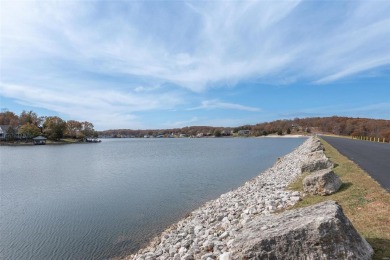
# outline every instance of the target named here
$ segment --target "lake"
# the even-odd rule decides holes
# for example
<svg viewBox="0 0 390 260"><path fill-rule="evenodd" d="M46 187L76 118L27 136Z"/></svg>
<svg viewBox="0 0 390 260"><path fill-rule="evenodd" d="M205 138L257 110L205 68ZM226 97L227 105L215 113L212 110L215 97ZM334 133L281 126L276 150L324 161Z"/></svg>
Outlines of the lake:
<svg viewBox="0 0 390 260"><path fill-rule="evenodd" d="M103 143L93 144L55 145L19 147L0 146L1 165L0 172L1 203L0 242L0 259L105 259L125 255L137 249L155 235L207 201L216 198L221 194L238 187L274 164L276 159L290 152L304 142L305 138L217 138L187 139L103 139Z"/></svg>

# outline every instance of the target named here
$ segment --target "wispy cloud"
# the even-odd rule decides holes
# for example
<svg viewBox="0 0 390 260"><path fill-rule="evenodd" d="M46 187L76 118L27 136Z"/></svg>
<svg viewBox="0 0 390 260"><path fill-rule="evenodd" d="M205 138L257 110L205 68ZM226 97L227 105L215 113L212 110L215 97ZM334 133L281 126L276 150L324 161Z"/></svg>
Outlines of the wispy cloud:
<svg viewBox="0 0 390 260"><path fill-rule="evenodd" d="M390 43L389 34L390 22L385 11L390 11L390 4L383 1L357 2L340 11L335 11L335 4L331 3L326 17L308 3L303 1L282 1L278 2L256 1L233 2L229 1L206 2L172 3L161 5L155 2L147 2L127 5L123 2L104 3L100 2L55 3L31 2L15 2L2 1L2 23L3 63L18 63L11 60L49 58L59 58L76 63L78 67L102 73L122 73L132 76L145 77L161 82L168 81L195 91L201 91L218 83L231 84L249 77L262 77L268 79L280 71L296 73L292 66L303 70L303 77L310 78L318 82L329 82L356 73L380 66L389 64ZM180 22L170 17L175 9L182 11ZM146 25L143 17L148 10L153 15ZM320 17L314 22L307 21L318 13ZM370 10L374 14L367 16L362 10ZM332 18L339 22L326 24ZM305 11L311 13L306 17L301 13ZM102 8L106 8L106 12L100 13Z"/></svg>
<svg viewBox="0 0 390 260"><path fill-rule="evenodd" d="M56 111L73 119L80 120L87 120L95 122L96 126L100 128L109 126L110 128L135 127L145 126L140 122L135 114L139 112L154 110L168 110L178 105L182 102L180 97L173 94L142 94L125 93L112 90L107 90L95 91L81 89L76 92L64 89L55 91L49 88L25 86L26 85L0 84L0 94L5 97L15 98L19 103L35 107L42 107L51 110Z"/></svg>
<svg viewBox="0 0 390 260"><path fill-rule="evenodd" d="M254 112L259 112L262 110L259 108L245 106L238 104L222 102L218 100L205 100L207 101L202 101L201 105L197 107L189 108L187 109L189 110L193 110L206 109L210 110L211 109L223 109L236 110L240 110Z"/></svg>
<svg viewBox="0 0 390 260"><path fill-rule="evenodd" d="M367 115L371 115L372 116L371 117L380 118L390 118L390 102L386 102L388 103L382 103L372 104L346 109L345 113L346 112L351 113L349 112L362 113ZM366 116L369 117L370 117L370 116Z"/></svg>
<svg viewBox="0 0 390 260"><path fill-rule="evenodd" d="M362 61L360 63L354 64L350 64L350 66L349 67L335 73L327 76L316 81L315 82L320 84L327 83L334 81L347 76L352 75L359 72L366 71L373 68L385 65L390 64L390 54L384 57L378 57L372 60Z"/></svg>
<svg viewBox="0 0 390 260"><path fill-rule="evenodd" d="M390 102L386 102L382 103L366 104L358 106L342 105L342 104L335 106L323 106L306 108L304 111L293 111L282 113L277 114L276 118L294 118L298 117L302 118L305 117L332 116L336 115L341 116L357 117L378 118L376 119L390 118Z"/></svg>
<svg viewBox="0 0 390 260"><path fill-rule="evenodd" d="M191 119L187 120L171 122L166 123L165 125L167 128L178 127L183 127L195 124L199 121L199 118L197 117L192 117Z"/></svg>

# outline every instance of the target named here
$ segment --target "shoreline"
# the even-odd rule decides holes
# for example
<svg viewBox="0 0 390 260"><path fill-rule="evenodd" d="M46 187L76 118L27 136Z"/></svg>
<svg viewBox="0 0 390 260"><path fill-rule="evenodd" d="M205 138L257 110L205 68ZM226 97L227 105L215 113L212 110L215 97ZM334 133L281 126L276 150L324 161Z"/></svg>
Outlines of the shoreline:
<svg viewBox="0 0 390 260"><path fill-rule="evenodd" d="M252 136L247 137L245 136L229 136L217 137L220 138L308 138L311 136L303 135L281 135L283 136L277 135L268 135L266 136L256 136L258 137ZM0 141L0 146L34 146L34 142L23 142L25 141L19 142L14 142ZM74 144L95 143L93 142L73 141L49 141L44 145L59 145ZM122 139L120 138L100 138L103 139ZM206 138L218 138L216 137L203 137L199 139ZM158 139L156 138L149 138L152 139ZM145 139L143 138L137 138L140 139ZM184 138L179 138L182 139ZM194 138L197 139L199 138Z"/></svg>
<svg viewBox="0 0 390 260"><path fill-rule="evenodd" d="M139 260L154 259L204 259L211 258L228 259L222 257L232 251L234 238L238 231L258 215L270 215L275 212L281 211L294 205L301 199L302 193L295 191L287 190L287 186L301 174L301 167L308 158L314 143L317 139L310 137L298 147L288 154L278 159L272 167L266 170L237 188L221 195L216 199L207 202L202 206L188 214L188 216L171 225L160 234L153 238L146 247L142 248L136 253L127 256L122 259L135 259Z"/></svg>
<svg viewBox="0 0 390 260"><path fill-rule="evenodd" d="M42 146L42 144L38 145L36 145L33 143L0 143L0 146L32 146ZM54 143L47 143L43 145L60 145L77 144L83 144L87 142L56 142Z"/></svg>
<svg viewBox="0 0 390 260"><path fill-rule="evenodd" d="M87 144L94 143L96 142L92 142L74 141L49 141L44 144L35 145L33 142L8 142L0 141L0 146L34 146L55 145L59 145L78 144Z"/></svg>
<svg viewBox="0 0 390 260"><path fill-rule="evenodd" d="M255 138L300 138L305 137L307 138L311 136L305 135L269 135L265 136L259 136Z"/></svg>

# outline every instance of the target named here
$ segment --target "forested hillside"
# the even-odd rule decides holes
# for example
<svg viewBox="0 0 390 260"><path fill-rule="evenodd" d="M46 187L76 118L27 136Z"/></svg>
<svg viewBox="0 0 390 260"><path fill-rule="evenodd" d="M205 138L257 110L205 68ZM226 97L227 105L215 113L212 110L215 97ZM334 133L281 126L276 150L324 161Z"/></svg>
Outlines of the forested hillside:
<svg viewBox="0 0 390 260"><path fill-rule="evenodd" d="M329 117L297 118L290 120L279 120L267 123L262 123L251 126L248 127L256 135L263 133L263 134L267 134L281 131L285 133L289 131L294 132L307 132L324 133L340 135L355 136L383 137L388 138L390 137L390 120L371 119L363 118L353 118L332 116L334 117Z"/></svg>

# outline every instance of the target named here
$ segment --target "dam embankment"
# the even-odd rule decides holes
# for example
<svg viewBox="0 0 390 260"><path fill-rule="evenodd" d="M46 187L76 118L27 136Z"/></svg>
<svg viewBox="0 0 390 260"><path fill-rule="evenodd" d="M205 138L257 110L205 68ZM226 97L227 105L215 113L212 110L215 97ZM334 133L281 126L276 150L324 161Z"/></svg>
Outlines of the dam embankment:
<svg viewBox="0 0 390 260"><path fill-rule="evenodd" d="M302 173L302 168L309 159L311 153L322 149L318 139L311 137L292 152L278 159L273 166L235 190L223 194L217 199L208 202L198 209L193 211L188 217L171 226L150 242L148 247L141 249L135 254L126 258L129 259L217 259L229 259L229 252L234 251L234 242L241 229L248 225L257 217L262 215L266 216L271 215L276 211L289 207L301 199L301 193L287 190L287 186ZM265 226L264 230L270 228Z"/></svg>

